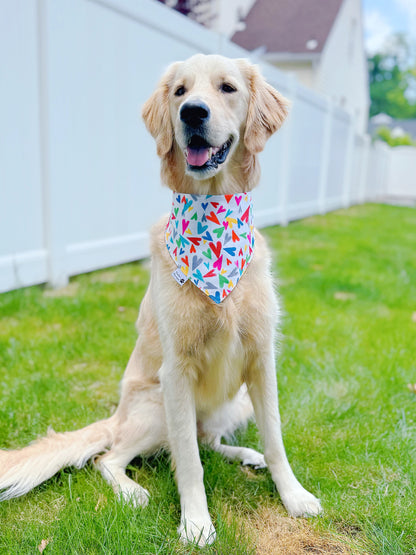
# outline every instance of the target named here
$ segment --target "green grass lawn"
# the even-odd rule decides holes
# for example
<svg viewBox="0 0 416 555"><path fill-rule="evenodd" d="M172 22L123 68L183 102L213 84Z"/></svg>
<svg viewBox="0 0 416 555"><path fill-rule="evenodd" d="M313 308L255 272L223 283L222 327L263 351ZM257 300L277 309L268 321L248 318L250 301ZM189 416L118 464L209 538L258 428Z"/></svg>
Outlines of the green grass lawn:
<svg viewBox="0 0 416 555"><path fill-rule="evenodd" d="M416 554L415 456L416 452L416 397L406 385L416 382L416 209L367 205L264 230L273 249L284 313L282 324L283 337L278 369L280 404L285 443L292 466L301 483L322 499L324 515L298 524L286 517L268 472L242 469L239 464L224 461L218 454L202 449L207 494L218 537L216 544L202 552L225 554L268 553L331 553ZM134 321L148 281L147 264L131 264L76 277L64 291L53 292L39 286L0 295L0 447L17 448L45 433L49 424L57 431L75 429L111 414L118 401L118 384L135 341ZM117 503L110 488L91 467L64 470L26 496L0 504L0 553L91 554L195 553L201 550L181 547L176 535L180 509L167 455L162 454L149 460L134 460L129 473L151 492L151 502L144 511ZM254 447L260 447L254 424L236 436L236 441Z"/></svg>

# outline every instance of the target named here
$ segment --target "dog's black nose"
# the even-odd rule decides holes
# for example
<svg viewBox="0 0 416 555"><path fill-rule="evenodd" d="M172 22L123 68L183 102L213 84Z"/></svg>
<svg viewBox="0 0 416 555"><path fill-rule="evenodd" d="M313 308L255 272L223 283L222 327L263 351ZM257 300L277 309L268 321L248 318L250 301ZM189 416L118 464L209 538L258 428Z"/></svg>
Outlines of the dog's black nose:
<svg viewBox="0 0 416 555"><path fill-rule="evenodd" d="M201 102L186 102L182 107L180 111L180 119L186 124L191 127L195 128L200 126L208 120L210 116L210 112L209 108L205 103Z"/></svg>

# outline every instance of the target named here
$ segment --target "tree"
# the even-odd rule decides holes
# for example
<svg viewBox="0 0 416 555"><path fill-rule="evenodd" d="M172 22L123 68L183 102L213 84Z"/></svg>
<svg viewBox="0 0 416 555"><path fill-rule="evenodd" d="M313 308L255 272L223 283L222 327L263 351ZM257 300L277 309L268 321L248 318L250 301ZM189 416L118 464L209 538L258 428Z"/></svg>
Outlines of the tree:
<svg viewBox="0 0 416 555"><path fill-rule="evenodd" d="M396 119L409 119L416 118L416 56L412 47L403 35L398 34L392 37L381 53L377 53L368 59L370 90L371 103L370 110L370 117L380 113L385 113Z"/></svg>

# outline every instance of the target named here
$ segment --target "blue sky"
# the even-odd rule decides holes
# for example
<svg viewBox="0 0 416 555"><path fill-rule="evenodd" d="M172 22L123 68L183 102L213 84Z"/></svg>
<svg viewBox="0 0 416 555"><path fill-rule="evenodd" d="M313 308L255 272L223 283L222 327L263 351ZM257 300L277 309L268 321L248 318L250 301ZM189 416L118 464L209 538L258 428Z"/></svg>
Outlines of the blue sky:
<svg viewBox="0 0 416 555"><path fill-rule="evenodd" d="M365 36L366 48L370 55L374 53L382 47L386 37L396 32L406 33L412 42L416 44L416 0L362 0L363 7Z"/></svg>

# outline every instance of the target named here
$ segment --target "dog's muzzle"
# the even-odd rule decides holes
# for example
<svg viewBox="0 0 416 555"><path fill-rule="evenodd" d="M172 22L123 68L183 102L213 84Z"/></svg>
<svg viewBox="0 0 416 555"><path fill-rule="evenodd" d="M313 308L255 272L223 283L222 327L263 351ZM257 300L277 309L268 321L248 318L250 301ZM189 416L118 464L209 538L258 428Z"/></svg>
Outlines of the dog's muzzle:
<svg viewBox="0 0 416 555"><path fill-rule="evenodd" d="M219 146L213 145L208 142L206 138L206 126L210 119L211 114L208 106L203 101L188 101L181 107L179 115L185 129L185 134L188 138L186 147L184 151L185 158L189 169L193 171L203 171L213 169L217 169L219 165L225 162L232 143L231 136L226 142Z"/></svg>

